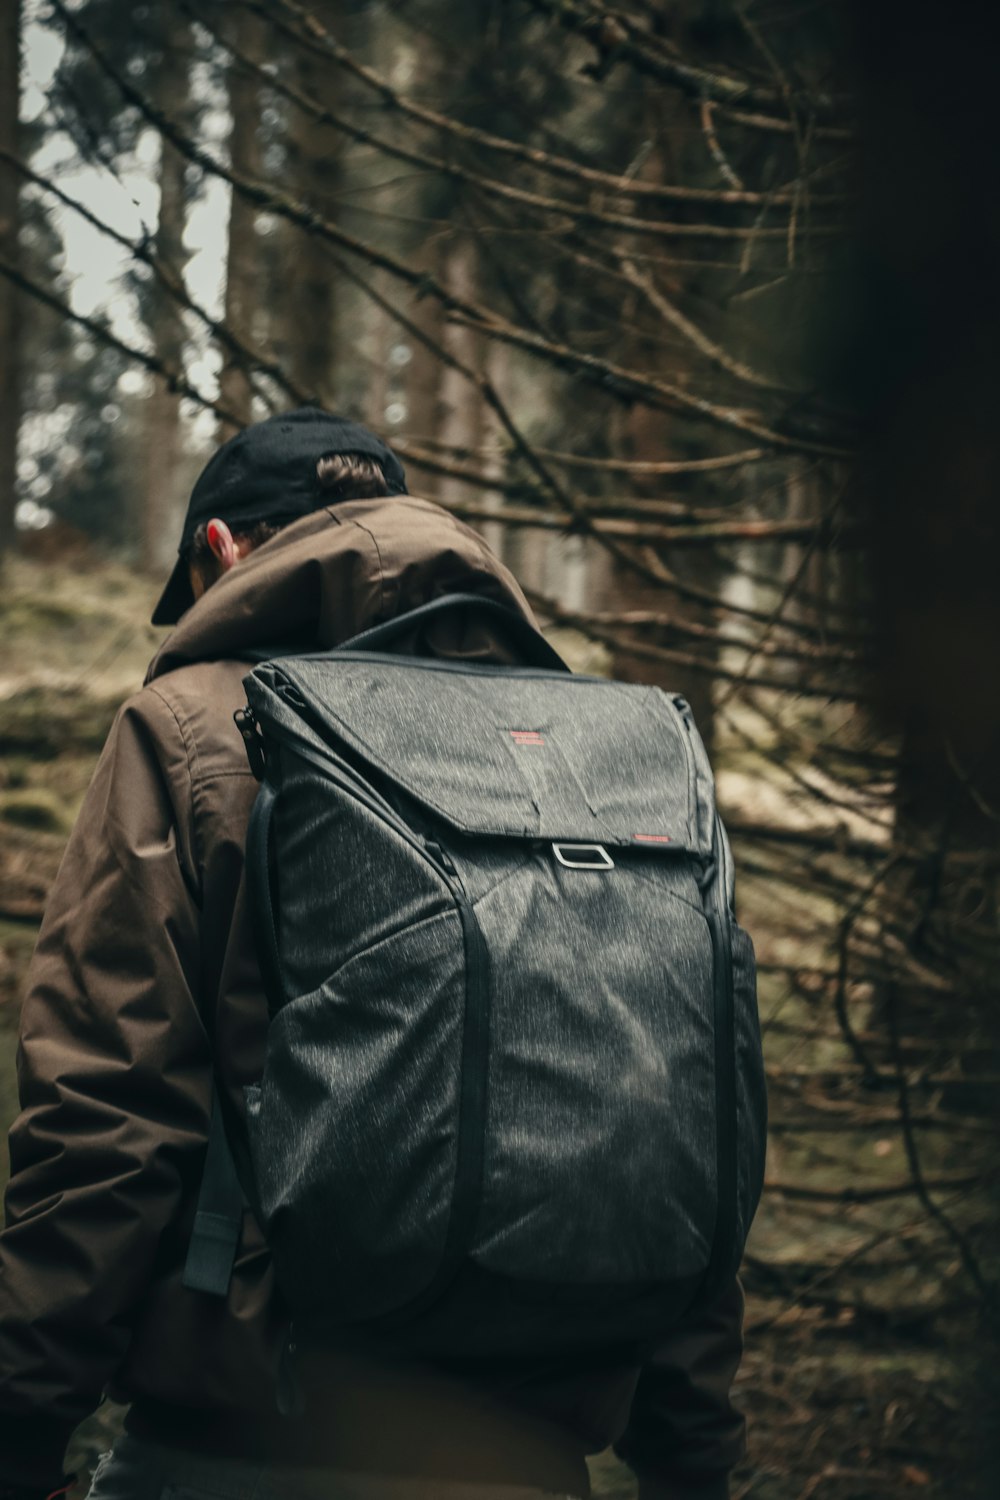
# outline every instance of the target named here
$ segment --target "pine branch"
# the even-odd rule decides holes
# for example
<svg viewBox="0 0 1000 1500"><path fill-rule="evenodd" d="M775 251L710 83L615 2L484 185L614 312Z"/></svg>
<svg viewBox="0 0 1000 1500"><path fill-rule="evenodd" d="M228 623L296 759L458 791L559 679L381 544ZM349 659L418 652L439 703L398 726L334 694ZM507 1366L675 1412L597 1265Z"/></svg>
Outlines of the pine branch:
<svg viewBox="0 0 1000 1500"><path fill-rule="evenodd" d="M771 111L791 105L800 113L825 120L842 118L851 111L850 100L819 92L809 93L797 92L788 99L780 89L759 86L735 75L689 64L677 58L669 58L656 48L650 34L637 28L626 13L584 0L528 0L532 8L585 37L596 49L603 60L604 71L618 63L626 63L636 71L677 89L690 98Z"/></svg>
<svg viewBox="0 0 1000 1500"><path fill-rule="evenodd" d="M343 230L291 196L225 168L191 140L163 111L158 109L114 67L64 0L51 0L68 31L80 40L125 98L173 146L207 174L220 178L261 208L337 246L375 268L384 270L422 295L431 296L457 321L463 321L491 340L507 343L533 354L557 368L581 376L626 403L638 401L751 435L775 448L838 457L849 456L842 448L782 434L758 419L694 396L675 384L635 375L632 371L527 332L495 316L488 310L453 294L435 278Z"/></svg>
<svg viewBox="0 0 1000 1500"><path fill-rule="evenodd" d="M765 193L690 187L686 185L653 183L605 172L461 122L407 98L376 70L357 61L352 54L309 9L293 0L236 0L240 4L263 17L286 37L340 67L376 94L384 108L451 139L519 161L543 173L578 182L589 188L603 190L614 196L662 202L731 206L790 205L793 196L790 190L771 195ZM298 22L296 26L281 20L280 11Z"/></svg>
<svg viewBox="0 0 1000 1500"><path fill-rule="evenodd" d="M636 520L588 516L586 529L595 536L616 536L634 542L673 547L711 546L726 542L741 543L813 543L825 547L850 548L859 545L862 535L858 527L826 518L814 522L746 520L706 522L687 526L653 525ZM498 510L459 501L441 502L463 519L470 521L490 521L513 527L571 533L578 524L583 505L577 506L574 513L564 514L507 505Z"/></svg>
<svg viewBox="0 0 1000 1500"><path fill-rule="evenodd" d="M168 389L191 400L201 408L213 411L221 418L238 426L232 414L216 401L206 396L190 383L183 371L169 367L153 355L118 338L104 322L75 311L66 301L31 278L23 271L4 260L0 260L0 273L29 295L58 313L63 318L86 330L93 338L116 350L152 374L163 380Z"/></svg>
<svg viewBox="0 0 1000 1500"><path fill-rule="evenodd" d="M780 241L788 234L785 226L757 230L737 225L656 221L607 211L584 202L552 198L476 172L450 160L389 141L347 117L337 113L280 77L276 72L252 60L199 16L195 6L182 2L181 10L202 22L213 37L246 69L316 122L337 131L387 157L439 175L448 180L473 186L490 198L496 198L546 216L555 215L565 222L561 227L604 226L626 234L673 240L677 239L742 240L752 237ZM745 194L746 199L772 207L795 204L795 192L778 195ZM843 205L842 196L817 196L813 201L819 207ZM820 236L841 234L840 225L814 228Z"/></svg>
<svg viewBox="0 0 1000 1500"><path fill-rule="evenodd" d="M232 353L242 359L251 370L270 377L294 403L301 404L306 398L294 385L277 362L267 359L238 338L226 324L216 319L190 295L182 277L174 270L163 265L151 249L146 238L134 240L116 230L94 213L83 203L64 192L56 183L40 174L12 152L0 148L0 160L6 161L24 178L51 195L105 236L127 251L133 259L148 266L159 284L178 305L193 313L207 331Z"/></svg>

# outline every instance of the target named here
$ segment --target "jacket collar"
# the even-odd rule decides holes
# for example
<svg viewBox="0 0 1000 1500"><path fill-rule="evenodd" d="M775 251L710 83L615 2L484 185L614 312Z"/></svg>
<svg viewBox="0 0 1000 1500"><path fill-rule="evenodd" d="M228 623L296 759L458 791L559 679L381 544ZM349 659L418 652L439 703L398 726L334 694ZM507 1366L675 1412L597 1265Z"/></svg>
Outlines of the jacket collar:
<svg viewBox="0 0 1000 1500"><path fill-rule="evenodd" d="M232 569L183 615L148 667L146 682L195 661L236 657L247 651L328 650L377 622L398 615L444 593L472 591L498 599L532 620L527 602L509 571L491 554L477 534L440 507L409 495L343 503L313 513L290 525ZM482 654L472 639L465 650L456 642L456 655Z"/></svg>

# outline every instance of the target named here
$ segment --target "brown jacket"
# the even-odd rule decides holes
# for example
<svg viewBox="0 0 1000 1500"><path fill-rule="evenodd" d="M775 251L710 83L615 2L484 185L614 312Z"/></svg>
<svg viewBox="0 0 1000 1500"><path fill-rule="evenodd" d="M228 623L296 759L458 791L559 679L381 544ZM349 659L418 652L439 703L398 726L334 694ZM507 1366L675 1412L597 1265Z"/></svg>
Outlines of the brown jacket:
<svg viewBox="0 0 1000 1500"><path fill-rule="evenodd" d="M239 652L255 647L328 647L441 593L471 589L531 614L516 583L476 534L430 503L407 497L345 503L292 524L218 583L182 620L154 660L143 689L122 706L109 736L52 892L29 977L22 1018L19 1077L22 1111L10 1135L11 1176L0 1248L0 1480L42 1481L56 1468L71 1428L108 1392L133 1403L130 1424L138 1433L191 1448L372 1469L493 1477L583 1493L583 1454L623 1438L623 1451L673 1496L725 1494L725 1473L742 1452L742 1420L729 1403L729 1385L739 1358L741 1302L738 1287L668 1343L644 1371L569 1363L499 1370L387 1371L329 1358L306 1368L307 1412L296 1422L275 1413L275 1372L284 1326L265 1245L248 1212L228 1303L182 1289L180 1280L204 1155L212 1062L238 1110L242 1088L262 1071L266 1016L242 886L244 831L257 788L231 717L244 700ZM448 656L504 656L504 645L470 617L443 618L418 647ZM204 1008L215 1001L215 1026L206 1029Z"/></svg>

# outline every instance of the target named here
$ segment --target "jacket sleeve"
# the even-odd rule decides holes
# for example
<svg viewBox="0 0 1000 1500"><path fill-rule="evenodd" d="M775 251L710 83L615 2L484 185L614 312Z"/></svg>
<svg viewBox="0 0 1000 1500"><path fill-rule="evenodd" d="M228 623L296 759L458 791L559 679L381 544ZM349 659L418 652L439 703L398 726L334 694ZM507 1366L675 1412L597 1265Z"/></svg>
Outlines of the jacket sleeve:
<svg viewBox="0 0 1000 1500"><path fill-rule="evenodd" d="M745 1453L745 1418L731 1403L730 1390L742 1353L743 1292L736 1278L712 1306L681 1322L641 1371L626 1430L615 1449L640 1478L640 1500L726 1500L729 1472Z"/></svg>
<svg viewBox="0 0 1000 1500"><path fill-rule="evenodd" d="M159 695L146 689L124 706L112 728L53 887L29 973L22 1013L17 1065L21 1112L12 1129L5 1229L0 1236L0 1481L28 1484L57 1472L70 1431L97 1405L128 1344L131 1315L149 1283L161 1236L178 1211L182 1180L190 1181L203 1152L210 1095L209 1047L197 1012L199 933L188 760L180 727Z"/></svg>

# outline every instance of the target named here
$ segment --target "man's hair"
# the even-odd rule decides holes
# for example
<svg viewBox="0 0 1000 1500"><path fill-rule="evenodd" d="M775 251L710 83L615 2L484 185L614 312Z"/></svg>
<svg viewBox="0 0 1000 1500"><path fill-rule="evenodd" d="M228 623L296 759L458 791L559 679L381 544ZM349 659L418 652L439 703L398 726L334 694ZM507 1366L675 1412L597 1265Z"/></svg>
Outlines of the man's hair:
<svg viewBox="0 0 1000 1500"><path fill-rule="evenodd" d="M333 502L354 499L379 498L390 493L381 465L376 458L363 454L332 454L320 458L315 468L324 501ZM219 578L219 565L207 539L207 523L201 523L195 532L187 550L188 562L199 576L206 589ZM254 550L275 536L289 522L277 518L273 520L262 520L234 534L234 540L248 550Z"/></svg>
<svg viewBox="0 0 1000 1500"><path fill-rule="evenodd" d="M381 464L373 457L363 454L332 454L320 458L315 469L322 490L332 500L375 498L389 495L389 489Z"/></svg>

